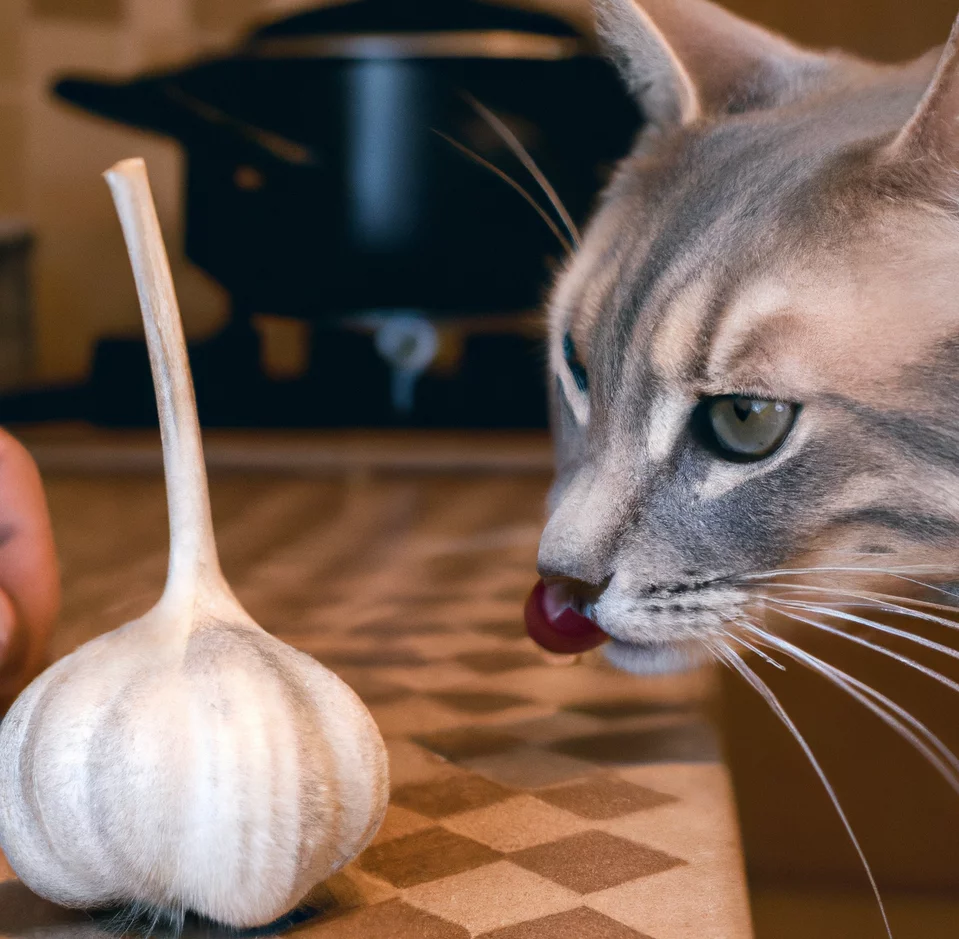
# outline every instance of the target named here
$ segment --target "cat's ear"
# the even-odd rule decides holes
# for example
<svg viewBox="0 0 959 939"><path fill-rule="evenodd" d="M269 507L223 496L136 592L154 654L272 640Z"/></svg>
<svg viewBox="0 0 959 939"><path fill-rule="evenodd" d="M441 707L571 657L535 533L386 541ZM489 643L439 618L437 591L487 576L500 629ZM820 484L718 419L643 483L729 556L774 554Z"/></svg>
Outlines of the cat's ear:
<svg viewBox="0 0 959 939"><path fill-rule="evenodd" d="M916 111L886 152L888 157L906 161L915 168L925 162L955 168L959 163L959 19L956 20L931 82Z"/></svg>
<svg viewBox="0 0 959 939"><path fill-rule="evenodd" d="M594 0L599 35L606 51L627 82L649 120L660 125L690 123L705 114L744 110L774 99L794 73L818 58L759 26L748 22L705 0Z"/></svg>

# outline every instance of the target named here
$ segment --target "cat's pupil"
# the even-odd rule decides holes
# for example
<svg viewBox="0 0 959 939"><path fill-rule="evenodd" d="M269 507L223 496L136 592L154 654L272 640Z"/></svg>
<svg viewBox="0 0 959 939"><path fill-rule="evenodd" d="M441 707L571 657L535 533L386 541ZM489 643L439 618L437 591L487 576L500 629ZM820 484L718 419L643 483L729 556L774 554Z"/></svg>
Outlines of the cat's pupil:
<svg viewBox="0 0 959 939"><path fill-rule="evenodd" d="M565 361L578 388L581 392L585 393L588 389L589 384L587 371L578 356L574 341L570 333L568 331L563 338L563 349Z"/></svg>
<svg viewBox="0 0 959 939"><path fill-rule="evenodd" d="M774 403L763 400L741 397L734 397L732 400L733 409L737 416L743 421L747 421L751 416L758 415L762 415L765 410L771 407L778 413L782 413L786 406L778 402Z"/></svg>
<svg viewBox="0 0 959 939"><path fill-rule="evenodd" d="M797 405L742 396L723 396L702 401L693 427L700 427L704 433L703 440L713 452L728 459L739 460L762 459L779 449L791 431L798 409Z"/></svg>

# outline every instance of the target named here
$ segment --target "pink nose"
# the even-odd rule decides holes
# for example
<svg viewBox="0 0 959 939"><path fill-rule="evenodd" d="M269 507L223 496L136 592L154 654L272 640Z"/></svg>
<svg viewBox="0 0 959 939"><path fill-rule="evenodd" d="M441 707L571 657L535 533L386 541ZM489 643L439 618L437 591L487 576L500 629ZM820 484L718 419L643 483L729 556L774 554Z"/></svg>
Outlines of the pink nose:
<svg viewBox="0 0 959 939"><path fill-rule="evenodd" d="M586 652L603 644L608 638L596 624L569 606L567 590L559 585L547 585L540 579L532 590L525 607L525 620L529 636L541 646L551 652L565 654L576 654Z"/></svg>

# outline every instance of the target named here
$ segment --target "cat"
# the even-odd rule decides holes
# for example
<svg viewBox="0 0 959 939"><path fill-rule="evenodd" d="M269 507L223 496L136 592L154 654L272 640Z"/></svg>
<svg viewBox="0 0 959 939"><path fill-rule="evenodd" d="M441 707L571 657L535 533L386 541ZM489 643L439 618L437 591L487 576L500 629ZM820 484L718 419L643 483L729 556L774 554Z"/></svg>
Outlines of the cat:
<svg viewBox="0 0 959 939"><path fill-rule="evenodd" d="M959 534L959 21L945 47L904 65L879 65L844 53L808 51L705 0L594 0L601 39L648 120L632 151L615 170L578 248L560 273L549 301L549 360L556 470L537 562L554 603L584 612L609 638L605 651L612 664L639 674L674 669L716 652L728 660L765 633L744 634L763 605L804 622L825 596L823 583L874 604L918 594L917 582L955 574ZM796 594L783 593L784 571L804 572Z"/></svg>

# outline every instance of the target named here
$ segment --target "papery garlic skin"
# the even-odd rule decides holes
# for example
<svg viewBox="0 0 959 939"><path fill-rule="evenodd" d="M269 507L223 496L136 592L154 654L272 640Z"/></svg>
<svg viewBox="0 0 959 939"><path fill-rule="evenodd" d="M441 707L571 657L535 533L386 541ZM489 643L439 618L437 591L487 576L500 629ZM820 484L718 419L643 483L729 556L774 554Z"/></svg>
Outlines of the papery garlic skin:
<svg viewBox="0 0 959 939"><path fill-rule="evenodd" d="M20 878L33 891L63 906L92 908L131 904L177 915L189 910L239 929L269 924L296 906L312 887L344 866L369 843L383 819L389 791L386 749L370 714L348 686L308 656L281 643L250 622L198 621L181 643L169 643L170 626L156 610L143 619L88 643L41 675L18 700L0 727L0 845Z"/></svg>
<svg viewBox="0 0 959 939"><path fill-rule="evenodd" d="M85 645L47 670L18 699L0 727L0 845L18 877L35 892L61 905L84 908L127 905L180 918L188 910L240 929L269 924L294 908L311 888L349 862L370 842L385 813L389 787L386 749L374 722L356 695L335 674L261 630L243 609L222 575L216 549L203 451L185 339L166 253L143 161L127 159L106 173L127 242L142 309L158 404L170 519L170 554L167 583L160 601L146 616Z"/></svg>

